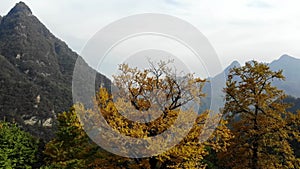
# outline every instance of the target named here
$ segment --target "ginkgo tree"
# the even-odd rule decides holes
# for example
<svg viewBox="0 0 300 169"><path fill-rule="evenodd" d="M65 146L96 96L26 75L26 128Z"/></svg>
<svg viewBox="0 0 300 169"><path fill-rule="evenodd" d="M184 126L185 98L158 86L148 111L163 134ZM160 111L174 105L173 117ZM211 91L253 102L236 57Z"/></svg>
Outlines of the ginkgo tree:
<svg viewBox="0 0 300 169"><path fill-rule="evenodd" d="M209 154L208 147L217 152L222 151L226 151L232 136L231 132L226 126L226 120L221 120L218 115L211 117L210 111L206 111L199 114L195 105L200 104L201 100L205 95L201 90L206 80L194 76L194 74L186 74L178 76L168 65L172 62L166 62L162 61L157 63L151 62L149 68L144 69L133 68L124 63L119 66L120 73L114 76L114 86L117 88L112 93L108 93L106 89L101 88L94 100L95 105L95 109L87 109L82 105L77 105L75 110L79 113L80 120L84 125L87 132L92 131L94 136L93 140L97 142L97 130L99 135L103 135L107 134L107 138L112 139L107 141L107 146L118 147L118 154L123 154L134 158L136 168L149 168L153 169L166 168L206 168L204 157ZM143 139L144 144L136 146L135 142L129 143L124 140L124 135L133 138L139 138ZM167 135L158 141L152 138L165 132L170 128L174 128L170 135ZM108 124L112 131L110 132L104 127L100 130L98 130L101 120L99 112L105 120L104 124ZM164 144L164 140L178 139L174 137L179 137L178 143L167 149L168 145ZM152 156L148 157L138 156L146 152L153 152ZM132 149L140 154L134 157L128 149ZM157 149L165 150L157 154ZM113 135L114 131L120 135ZM179 118L180 123L177 124Z"/></svg>
<svg viewBox="0 0 300 169"><path fill-rule="evenodd" d="M65 112L59 114L57 118L58 122L56 137L47 144L44 151L45 158L44 160L45 164L42 168L49 169L55 168L66 169L76 168L80 169L83 168L106 169L117 168L115 169L129 168L133 168L131 164L131 159L120 157L105 151L91 140L87 135L83 128L83 126L78 118L75 107L80 105L74 105L69 111Z"/></svg>
<svg viewBox="0 0 300 169"><path fill-rule="evenodd" d="M250 61L245 64L245 66L232 68L229 74L225 89L226 95L226 103L224 109L224 113L234 136L229 147L227 152L218 153L219 158L223 165L230 168L238 169L242 168L247 169L276 169L280 168L293 169L299 168L299 160L295 156L289 141L297 139L299 142L299 129L296 128L299 123L299 115L292 114L286 111L287 105L282 101L286 96L283 91L276 88L272 83L275 80L283 80L282 70L276 71L272 71L267 64L259 63L256 61Z"/></svg>

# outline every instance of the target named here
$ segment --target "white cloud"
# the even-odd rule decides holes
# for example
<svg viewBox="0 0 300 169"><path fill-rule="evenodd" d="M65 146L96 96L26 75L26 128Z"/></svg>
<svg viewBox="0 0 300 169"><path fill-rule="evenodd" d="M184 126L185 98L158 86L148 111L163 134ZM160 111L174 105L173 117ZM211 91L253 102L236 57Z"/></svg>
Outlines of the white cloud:
<svg viewBox="0 0 300 169"><path fill-rule="evenodd" d="M273 6L268 3L260 0L254 0L250 2L246 5L249 7L260 8L269 8Z"/></svg>

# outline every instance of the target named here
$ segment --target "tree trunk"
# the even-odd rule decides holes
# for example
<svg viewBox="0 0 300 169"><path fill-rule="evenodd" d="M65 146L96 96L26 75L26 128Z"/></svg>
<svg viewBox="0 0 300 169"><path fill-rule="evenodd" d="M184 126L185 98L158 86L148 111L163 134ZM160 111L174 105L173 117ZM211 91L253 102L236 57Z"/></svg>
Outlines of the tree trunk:
<svg viewBox="0 0 300 169"><path fill-rule="evenodd" d="M255 169L259 169L258 164L258 145L259 147L258 142L258 136L256 133L254 136L253 146L253 150L252 148L253 152L252 163L252 167L250 168ZM256 132L259 130L257 121L258 111L258 105L256 105L255 108L254 126L255 133Z"/></svg>
<svg viewBox="0 0 300 169"><path fill-rule="evenodd" d="M150 157L149 161L150 165L150 169L160 169L161 168L161 164L160 161L159 161L154 157Z"/></svg>
<svg viewBox="0 0 300 169"><path fill-rule="evenodd" d="M252 167L250 168L255 169L259 169L258 164L258 143L256 139L258 138L255 138L253 145L253 152L252 163Z"/></svg>

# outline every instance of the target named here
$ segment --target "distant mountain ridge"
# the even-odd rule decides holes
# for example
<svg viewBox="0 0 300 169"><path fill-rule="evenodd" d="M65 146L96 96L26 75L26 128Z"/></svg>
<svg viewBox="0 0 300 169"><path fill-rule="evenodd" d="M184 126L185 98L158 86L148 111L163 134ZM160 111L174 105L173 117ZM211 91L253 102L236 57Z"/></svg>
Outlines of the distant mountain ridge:
<svg viewBox="0 0 300 169"><path fill-rule="evenodd" d="M285 80L281 81L277 80L273 81L273 85L277 87L282 90L284 90L286 94L291 96L293 97L300 98L300 74L299 76L300 68L300 59L295 58L291 56L284 54L286 55L282 55L279 59L275 60L268 64L270 67L270 69L274 71L283 70L283 75L285 76ZM227 77L228 74L230 70L231 69L235 67L239 67L242 65L237 61L233 61L229 66L225 68L223 72L211 78L209 78L209 82L204 86L204 91L207 95L208 96L203 99L201 108L200 108L199 112L201 112L209 108L210 108L211 103L211 99L213 99L212 101L216 103L220 108L223 106L224 102L224 97L225 95L222 90L225 85L224 81ZM216 90L212 97L211 88L211 84L215 85Z"/></svg>
<svg viewBox="0 0 300 169"><path fill-rule="evenodd" d="M283 71L283 75L284 75L286 79L283 81L275 81L274 84L276 86L280 89L284 90L287 94L292 96L300 98L300 59L298 59L288 55L282 55L279 59L274 61L270 63L270 68L273 70L278 70L282 69Z"/></svg>
<svg viewBox="0 0 300 169"><path fill-rule="evenodd" d="M282 55L279 59L275 60L268 64L271 70L275 71L282 70L283 70L283 75L285 76L285 80L283 81L274 81L273 84L274 85L280 89L284 90L287 94L296 97L300 98L300 73L299 75L300 69L300 59L295 58L291 56L284 54L286 55ZM237 61L233 61L229 66L224 69L224 72L212 78L213 79L220 79L220 76L224 76L223 75L227 76L229 72L229 70L233 68L234 67L239 67L241 66L239 62Z"/></svg>
<svg viewBox="0 0 300 169"><path fill-rule="evenodd" d="M55 120L56 113L68 110L72 103L72 78L74 66L77 59L83 60L80 56L71 50L66 43L55 37L32 13L29 7L24 2L19 2L11 9L7 15L0 18L0 87L1 94L0 97L0 119L4 120L15 121L33 134L42 138L51 138L52 124ZM110 80L97 72L95 88L98 88L102 84L109 89L110 86ZM89 72L96 72L83 61L81 65L86 67Z"/></svg>

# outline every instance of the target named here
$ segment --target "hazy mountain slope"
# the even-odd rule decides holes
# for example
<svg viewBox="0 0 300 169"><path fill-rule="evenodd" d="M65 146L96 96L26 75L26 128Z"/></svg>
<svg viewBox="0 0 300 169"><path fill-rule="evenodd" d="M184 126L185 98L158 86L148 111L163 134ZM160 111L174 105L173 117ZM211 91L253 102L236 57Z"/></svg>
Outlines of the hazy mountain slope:
<svg viewBox="0 0 300 169"><path fill-rule="evenodd" d="M240 63L237 61L233 61L229 66L225 68L223 72L219 74L214 77L207 79L209 80L205 85L203 89L203 92L206 93L206 97L202 99L202 104L199 111L200 113L207 109L209 109L212 102L220 107L222 107L224 103L224 99L225 93L224 95L223 89L225 86L225 81L230 70L231 69L235 67L240 67ZM212 84L215 85L213 93L212 92ZM219 109L215 109L215 111L219 111Z"/></svg>
<svg viewBox="0 0 300 169"><path fill-rule="evenodd" d="M283 70L283 75L287 78L283 81L275 80L273 83L273 85L283 90L289 95L295 97L300 97L300 74L299 76L300 68L300 59L295 58L287 55L282 55L279 59L274 61L269 64L270 68L274 71ZM217 85L221 83L222 78L223 80L222 76L227 76L229 72L230 69L234 67L240 67L240 65L237 61L233 61L228 67L223 70L225 71L221 73L212 78L210 78L210 81ZM209 108L210 104L211 96L211 89L210 87L211 83L207 83L204 88L204 92L208 94L206 98L204 98L202 108L199 110L202 111L206 109ZM222 93L222 89L221 84L220 86L217 90L218 91L214 91L216 100L212 100L221 106L224 99L224 93Z"/></svg>
<svg viewBox="0 0 300 169"><path fill-rule="evenodd" d="M279 58L279 59L274 61L270 63L270 66L272 70L277 70L281 69L283 70L283 74L286 78L285 81L275 81L274 84L275 85L279 88L285 90L286 93L295 97L300 97L300 59L295 58L287 55L284 55Z"/></svg>

